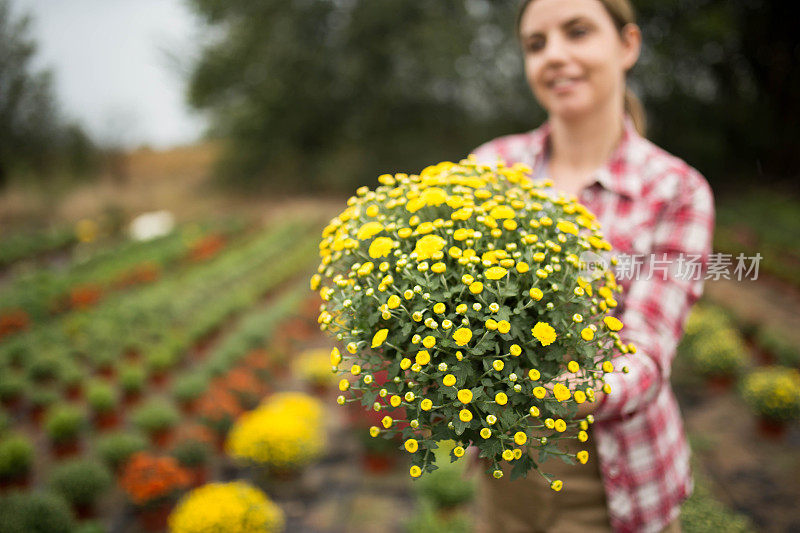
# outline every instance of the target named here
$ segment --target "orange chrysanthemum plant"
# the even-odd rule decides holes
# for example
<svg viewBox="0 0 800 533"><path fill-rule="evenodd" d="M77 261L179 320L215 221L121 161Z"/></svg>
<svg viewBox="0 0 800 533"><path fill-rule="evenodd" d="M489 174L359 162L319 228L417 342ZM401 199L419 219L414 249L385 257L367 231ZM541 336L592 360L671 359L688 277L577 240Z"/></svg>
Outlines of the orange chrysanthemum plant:
<svg viewBox="0 0 800 533"><path fill-rule="evenodd" d="M528 180L525 166L483 166L469 159L456 164L447 162L426 168L418 175L382 175L375 191L362 186L348 202L348 207L324 229L320 246L321 263L310 284L324 299L318 323L340 343L330 355L335 370L345 365L348 375L340 380L339 404L356 401L375 411L405 412L405 417L387 416L369 431L373 437L401 435L412 460L411 476L435 469L432 451L440 440L457 440L450 459L462 458L468 445L476 446L495 477L503 476L503 463L511 463L513 477L526 474L553 453L586 463L587 451L564 455L559 445L566 437L586 441L592 417L577 418L578 404L594 401L596 389L610 392L602 377L615 369L610 358L636 349L620 341L621 322L609 314L617 304L614 295L622 290L611 271L601 263L587 270L586 254L610 251L594 216L573 198L549 192L550 182ZM542 473L555 490L562 484ZM389 379L375 379L379 372Z"/></svg>
<svg viewBox="0 0 800 533"><path fill-rule="evenodd" d="M175 458L168 456L155 456L145 452L138 452L131 457L124 467L119 483L132 502L141 507L157 504L175 498L180 491L188 488L192 479L190 472L186 469L180 466Z"/></svg>

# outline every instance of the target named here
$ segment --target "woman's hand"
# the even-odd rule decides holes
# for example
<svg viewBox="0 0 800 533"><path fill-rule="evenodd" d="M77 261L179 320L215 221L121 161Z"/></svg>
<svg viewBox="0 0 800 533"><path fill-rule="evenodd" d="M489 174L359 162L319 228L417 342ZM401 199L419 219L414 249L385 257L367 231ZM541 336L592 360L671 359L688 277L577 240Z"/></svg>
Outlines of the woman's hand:
<svg viewBox="0 0 800 533"><path fill-rule="evenodd" d="M569 372L559 375L556 380L543 386L552 394L555 383L561 383L568 387L573 393L576 389L578 384L582 383L586 379L585 375ZM595 391L594 396L594 402L587 400L578 405L577 418L584 418L590 414L593 414L602 402L605 395L602 391Z"/></svg>

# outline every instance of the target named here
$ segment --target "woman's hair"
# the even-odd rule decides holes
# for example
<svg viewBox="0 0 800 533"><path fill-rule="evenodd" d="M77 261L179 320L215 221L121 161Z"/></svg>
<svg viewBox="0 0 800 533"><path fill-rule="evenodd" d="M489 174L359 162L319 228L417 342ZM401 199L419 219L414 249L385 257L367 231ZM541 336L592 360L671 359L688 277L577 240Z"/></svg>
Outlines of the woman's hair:
<svg viewBox="0 0 800 533"><path fill-rule="evenodd" d="M635 12L629 0L598 0L603 6L611 18L620 35L624 27L628 24L636 24L636 19ZM644 108L639 98L626 86L624 97L624 107L625 111L631 118L637 131L640 135L644 136L646 132L646 117ZM521 23L522 17L526 9L534 0L523 0L520 5L517 15L515 28L517 37L520 36Z"/></svg>

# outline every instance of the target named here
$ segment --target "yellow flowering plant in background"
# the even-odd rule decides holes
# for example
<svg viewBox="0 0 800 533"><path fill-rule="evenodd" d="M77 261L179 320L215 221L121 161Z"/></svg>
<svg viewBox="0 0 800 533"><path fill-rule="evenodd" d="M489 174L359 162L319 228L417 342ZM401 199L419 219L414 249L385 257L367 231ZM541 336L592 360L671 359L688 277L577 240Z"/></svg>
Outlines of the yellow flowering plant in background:
<svg viewBox="0 0 800 533"><path fill-rule="evenodd" d="M800 373L797 369L775 366L756 369L742 379L741 389L744 400L753 411L762 417L776 421L790 421L800 419Z"/></svg>
<svg viewBox="0 0 800 533"><path fill-rule="evenodd" d="M322 348L307 350L298 355L293 361L293 369L295 374L299 376L302 380L312 385L323 387L334 386L337 381L335 377L330 371L329 354L329 350Z"/></svg>
<svg viewBox="0 0 800 533"><path fill-rule="evenodd" d="M300 468L310 463L320 457L326 445L322 402L304 393L288 392L273 395L257 408L240 416L233 425L226 441L226 452L235 459L283 471Z"/></svg>
<svg viewBox="0 0 800 533"><path fill-rule="evenodd" d="M205 533L215 531L224 531L230 533L248 533L256 531L270 533L282 531L285 520L282 510L275 504L260 490L241 481L226 483L212 483L195 489L183 497L169 517L169 532L174 533Z"/></svg>
<svg viewBox="0 0 800 533"><path fill-rule="evenodd" d="M489 472L499 478L503 461L513 464L512 477L526 474L553 453L584 462L580 457L565 455L558 444L569 435L585 442L589 420L576 419L578 404L594 400L595 390L610 391L603 374L614 371L612 355L636 350L621 341L618 332L624 325L610 314L617 305L615 295L622 290L609 269L586 275L582 253L611 250L594 216L572 197L549 192L550 181L530 181L525 166L483 166L468 158L457 164L446 162L425 168L419 175L382 175L375 191L363 186L347 203L347 208L324 228L320 245L321 264L309 284L322 298L319 325L339 342L329 356L334 369L341 372L339 404L356 401L376 411L402 407L406 418L384 417L380 426L371 428L372 437L400 435L412 460L411 477L435 470L433 450L442 439L458 442L450 458L458 460L468 445L477 446L491 464ZM389 381L377 382L375 374L386 371Z"/></svg>

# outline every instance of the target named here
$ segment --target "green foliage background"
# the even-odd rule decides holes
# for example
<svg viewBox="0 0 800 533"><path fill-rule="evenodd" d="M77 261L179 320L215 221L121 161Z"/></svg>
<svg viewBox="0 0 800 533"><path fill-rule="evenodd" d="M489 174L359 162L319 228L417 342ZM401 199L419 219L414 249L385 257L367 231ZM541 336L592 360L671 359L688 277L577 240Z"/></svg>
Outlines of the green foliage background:
<svg viewBox="0 0 800 533"><path fill-rule="evenodd" d="M60 166L73 175L84 175L92 170L96 164L96 148L81 126L64 118L55 99L51 72L47 70L37 70L32 66L37 46L30 36L30 19L12 17L9 0L0 0L0 190L6 185L12 174L21 174L25 176L44 177Z"/></svg>
<svg viewBox="0 0 800 533"><path fill-rule="evenodd" d="M359 184L372 185L379 172L414 171L434 161L460 158L477 145L497 135L533 129L545 118L525 83L513 29L517 0L443 0L431 3L406 0L189 0L189 4L207 25L207 40L191 72L189 98L194 107L212 112L214 134L229 143L218 173L228 183L248 186L298 188L308 191L350 191ZM700 169L718 189L755 176L779 182L798 174L800 132L790 124L797 123L800 80L797 49L789 20L776 4L760 0L635 0L645 39L644 52L629 81L649 109L649 137Z"/></svg>

